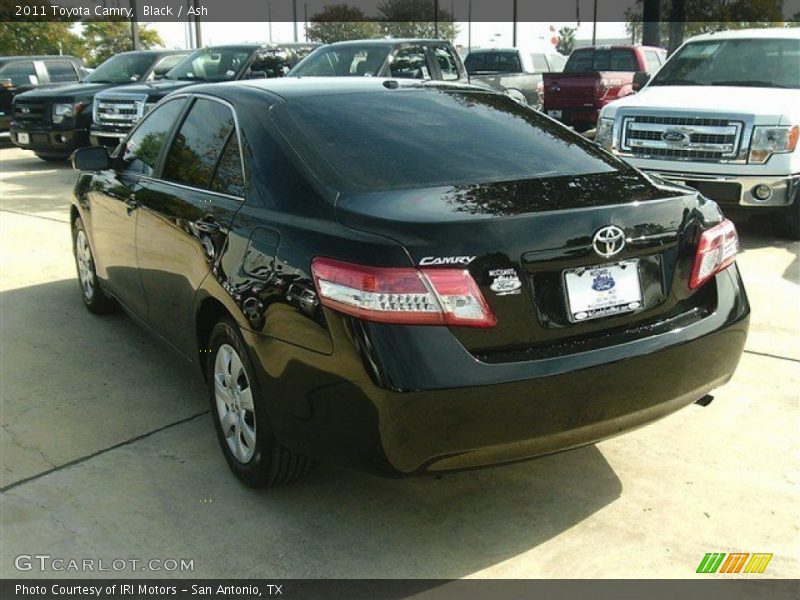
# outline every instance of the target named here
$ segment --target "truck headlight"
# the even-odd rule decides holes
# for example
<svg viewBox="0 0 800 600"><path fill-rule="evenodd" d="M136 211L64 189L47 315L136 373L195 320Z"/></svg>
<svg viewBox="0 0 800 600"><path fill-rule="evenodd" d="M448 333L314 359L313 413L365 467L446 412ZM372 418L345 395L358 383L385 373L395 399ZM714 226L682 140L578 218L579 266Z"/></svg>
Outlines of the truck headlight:
<svg viewBox="0 0 800 600"><path fill-rule="evenodd" d="M614 125L614 119L600 117L597 122L595 137L595 143L607 150L612 152L614 145L613 133Z"/></svg>
<svg viewBox="0 0 800 600"><path fill-rule="evenodd" d="M752 163L761 164L765 163L772 154L781 153L787 153L795 150L800 134L800 127L796 125L794 126L782 126L778 127L768 126L758 126L754 127L751 140L749 158L748 162Z"/></svg>
<svg viewBox="0 0 800 600"><path fill-rule="evenodd" d="M51 111L52 119L53 123L62 123L65 118L73 118L77 112L77 107L80 106L70 103L53 103Z"/></svg>

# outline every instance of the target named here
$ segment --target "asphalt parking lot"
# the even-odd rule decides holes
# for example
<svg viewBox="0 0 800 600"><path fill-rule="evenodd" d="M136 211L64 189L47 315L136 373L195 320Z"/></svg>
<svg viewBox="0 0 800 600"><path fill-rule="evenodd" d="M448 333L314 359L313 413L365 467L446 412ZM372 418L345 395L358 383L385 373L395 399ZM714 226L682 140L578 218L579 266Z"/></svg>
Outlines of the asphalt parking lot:
<svg viewBox="0 0 800 600"><path fill-rule="evenodd" d="M192 559L193 572L110 572L105 576L289 577L338 578L361 577L489 578L691 577L706 552L766 552L775 555L762 577L800 578L800 244L774 238L767 220L759 216L738 224L744 247L739 262L754 311L746 352L733 380L715 393L715 401L707 407L691 406L657 423L597 445L523 463L438 477L389 481L322 464L296 484L262 492L246 489L229 473L215 438L200 374L125 316L92 317L81 304L70 247L68 208L74 173L64 164L45 163L26 151L0 147L0 395L2 399L0 577L85 576L92 573L17 571L14 558L22 554L44 554L69 559Z"/></svg>

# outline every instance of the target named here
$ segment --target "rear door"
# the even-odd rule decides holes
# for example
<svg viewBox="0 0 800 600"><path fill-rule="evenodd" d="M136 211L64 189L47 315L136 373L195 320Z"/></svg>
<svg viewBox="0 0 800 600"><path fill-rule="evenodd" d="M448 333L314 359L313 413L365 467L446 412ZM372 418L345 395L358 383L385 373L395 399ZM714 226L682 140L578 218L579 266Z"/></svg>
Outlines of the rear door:
<svg viewBox="0 0 800 600"><path fill-rule="evenodd" d="M140 195L141 206L137 224L137 254L142 283L149 305L148 322L184 354L190 355L194 346L193 307L194 295L219 255L227 238L228 227L243 201L244 181L239 135L232 106L216 98L201 96L192 99L187 113L178 127L165 155L159 177L148 182L145 192Z"/></svg>
<svg viewBox="0 0 800 600"><path fill-rule="evenodd" d="M109 290L118 297L137 315L143 318L147 315L147 304L140 278L136 254L136 223L140 204L148 183L154 174L166 141L185 104L185 98L168 101L151 111L115 154L113 169L105 171L92 179L92 188L89 192L90 204L91 239L99 275Z"/></svg>

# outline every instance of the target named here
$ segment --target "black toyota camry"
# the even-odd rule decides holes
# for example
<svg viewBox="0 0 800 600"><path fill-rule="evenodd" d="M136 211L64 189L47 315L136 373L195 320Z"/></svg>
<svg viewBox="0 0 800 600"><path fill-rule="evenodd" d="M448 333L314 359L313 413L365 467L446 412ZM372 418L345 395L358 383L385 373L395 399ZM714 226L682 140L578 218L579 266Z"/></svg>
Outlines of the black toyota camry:
<svg viewBox="0 0 800 600"><path fill-rule="evenodd" d="M650 178L557 123L499 93L458 84L369 79L314 80L305 78L202 85L182 90L160 102L109 157L104 147L82 148L72 158L80 174L70 217L81 292L87 309L98 314L121 306L202 370L221 447L232 470L250 486L279 484L303 474L316 458L394 475L461 469L517 460L588 444L654 420L702 398L732 376L746 340L749 307L735 262L738 234L713 203L693 190Z"/></svg>

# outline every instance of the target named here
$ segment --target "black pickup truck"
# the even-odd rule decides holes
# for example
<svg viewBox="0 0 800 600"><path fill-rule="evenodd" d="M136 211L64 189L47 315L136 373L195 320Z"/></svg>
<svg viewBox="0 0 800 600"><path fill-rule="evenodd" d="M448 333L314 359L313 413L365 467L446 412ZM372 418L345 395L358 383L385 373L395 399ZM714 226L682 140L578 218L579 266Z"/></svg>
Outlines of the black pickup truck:
<svg viewBox="0 0 800 600"><path fill-rule="evenodd" d="M243 44L200 48L187 56L177 64L160 80L139 85L108 89L97 96L95 103L90 138L91 144L115 147L137 122L160 100L171 92L193 84L252 79L282 77L307 54L315 48L316 44L290 44L276 45Z"/></svg>
<svg viewBox="0 0 800 600"><path fill-rule="evenodd" d="M60 87L45 87L25 92L16 96L13 101L10 135L11 141L21 148L31 150L39 157L45 160L63 160L77 148L88 145L93 104L96 94L108 88L156 79L164 75L187 52L160 50L156 51L134 51L117 54L105 61L80 82Z"/></svg>
<svg viewBox="0 0 800 600"><path fill-rule="evenodd" d="M0 135L5 134L9 129L11 118L13 98L17 95L41 87L57 87L80 81L87 74L80 59L70 56L11 56L9 57L0 57Z"/></svg>

